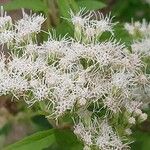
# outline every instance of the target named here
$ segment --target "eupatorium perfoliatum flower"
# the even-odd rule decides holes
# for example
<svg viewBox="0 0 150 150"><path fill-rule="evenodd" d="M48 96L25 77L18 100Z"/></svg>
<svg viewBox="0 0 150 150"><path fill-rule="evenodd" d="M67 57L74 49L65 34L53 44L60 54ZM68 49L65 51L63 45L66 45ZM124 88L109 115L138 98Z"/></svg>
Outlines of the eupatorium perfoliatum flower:
<svg viewBox="0 0 150 150"><path fill-rule="evenodd" d="M106 16L100 13L89 12L84 9L75 14L71 11L70 16L72 17L67 21L71 21L74 27L74 38L66 36L61 38L56 36L55 31L49 34L48 40L37 44L37 35L41 30L41 26L45 19L43 15L27 14L23 11L23 17L13 24L11 17L7 16L1 7L0 28L0 45L6 45L10 51L7 57L2 53L0 55L0 95L11 95L19 100L22 99L30 106L37 104L39 109L47 114L47 118L56 120L68 114L74 121L73 129L75 134L82 140L85 146L84 150L89 150L94 148L102 150L124 150L129 149L128 145L130 142L129 137L132 133L132 127L141 122L147 119L147 115L141 111L144 102L142 101L144 92L149 90L149 83L150 79L148 74L143 71L146 66L142 59L145 54L149 54L149 39L148 37L131 45L133 51L130 51L122 42L118 42L115 37L101 42L99 40L104 32L110 32L113 36L113 27L117 24L112 22L113 17L110 14ZM132 34L137 31L142 34L149 30L149 26L144 20L142 24L136 23L132 25L128 24L125 25L126 29Z"/></svg>

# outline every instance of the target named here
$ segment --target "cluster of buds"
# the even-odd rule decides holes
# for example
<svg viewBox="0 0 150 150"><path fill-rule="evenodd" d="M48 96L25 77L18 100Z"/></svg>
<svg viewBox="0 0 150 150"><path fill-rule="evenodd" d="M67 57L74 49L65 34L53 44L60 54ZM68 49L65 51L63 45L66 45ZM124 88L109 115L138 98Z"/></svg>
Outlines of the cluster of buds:
<svg viewBox="0 0 150 150"><path fill-rule="evenodd" d="M138 21L130 23L126 23L124 26L125 28L133 38L134 40L134 41L131 46L133 52L139 53L143 58L143 56L145 57L150 55L150 23L146 22L146 21L144 18L142 22L140 22Z"/></svg>
<svg viewBox="0 0 150 150"><path fill-rule="evenodd" d="M0 43L3 47L5 43L10 51L10 55L8 58L1 52L0 59L0 95L11 95L18 99L24 99L29 106L35 105L40 109L46 113L48 118L58 120L62 117L69 114L74 121L74 133L83 141L85 146L84 149L91 149L94 147L101 150L122 150L129 149L127 138L132 133L131 128L137 123L147 119L147 115L142 113L141 109L143 104L138 97L140 96L138 90L140 89L144 91L149 85L149 77L142 71L145 66L140 54L135 51L131 52L126 48L124 44L113 39L108 39L107 41L99 42L100 39L103 32L109 32L113 34L113 26L117 23L112 23L112 19L109 15L105 17L100 13L96 14L93 12L87 12L83 9L79 13L75 14L71 11L71 19L70 19L74 26L75 38L67 37L57 38L55 32L49 33L48 40L41 43L37 43L36 35L41 31L41 26L45 19L42 15L31 14L29 15L23 11L23 18L14 24L12 24L11 18L2 11L0 19L0 37L8 37L7 31L12 33L11 39L4 38L0 38ZM137 117L139 121L135 121Z"/></svg>
<svg viewBox="0 0 150 150"><path fill-rule="evenodd" d="M129 33L130 34L133 36L146 36L150 35L150 24L146 22L145 18L144 20L143 18L142 23L138 21L134 22L132 20L132 23L125 23L124 28L125 26L125 28Z"/></svg>

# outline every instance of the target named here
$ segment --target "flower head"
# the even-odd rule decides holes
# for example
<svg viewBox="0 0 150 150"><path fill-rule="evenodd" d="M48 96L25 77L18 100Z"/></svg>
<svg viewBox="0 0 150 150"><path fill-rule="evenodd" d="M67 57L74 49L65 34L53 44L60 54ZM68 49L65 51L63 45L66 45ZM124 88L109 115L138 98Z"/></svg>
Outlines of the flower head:
<svg viewBox="0 0 150 150"><path fill-rule="evenodd" d="M16 35L15 39L19 42L19 41L28 39L28 41L31 37L31 34L40 32L42 23L46 20L45 19L44 16L40 14L41 15L32 14L34 15L29 15L24 12L24 10L22 11L23 17L23 18L18 21L17 22L15 25L15 29L17 34Z"/></svg>

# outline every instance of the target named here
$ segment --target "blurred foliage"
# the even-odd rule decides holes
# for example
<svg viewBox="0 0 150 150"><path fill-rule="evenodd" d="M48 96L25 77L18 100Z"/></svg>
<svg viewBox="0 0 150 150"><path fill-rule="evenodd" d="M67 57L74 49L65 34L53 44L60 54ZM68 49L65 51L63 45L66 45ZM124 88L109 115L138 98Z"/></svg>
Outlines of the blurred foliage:
<svg viewBox="0 0 150 150"><path fill-rule="evenodd" d="M144 132L137 130L139 131L136 131L133 135L135 143L134 141L131 145L131 149L134 150L149 150L150 148L150 133Z"/></svg>
<svg viewBox="0 0 150 150"><path fill-rule="evenodd" d="M95 10L100 9L106 7L106 4L102 3L101 1L95 0L77 0L77 4L82 8L83 6L83 8L87 8L89 10Z"/></svg>
<svg viewBox="0 0 150 150"><path fill-rule="evenodd" d="M5 10L10 11L10 10L14 10L22 8L30 9L36 11L42 11L44 12L48 10L48 8L44 2L45 1L37 0L24 0L26 1L18 0L13 0L9 2L4 5Z"/></svg>
<svg viewBox="0 0 150 150"><path fill-rule="evenodd" d="M124 22L131 22L131 19L136 20L143 20L141 19L146 18L149 22L150 20L150 5L144 1L147 1L145 0L116 0L112 6L112 12L116 17L117 20Z"/></svg>

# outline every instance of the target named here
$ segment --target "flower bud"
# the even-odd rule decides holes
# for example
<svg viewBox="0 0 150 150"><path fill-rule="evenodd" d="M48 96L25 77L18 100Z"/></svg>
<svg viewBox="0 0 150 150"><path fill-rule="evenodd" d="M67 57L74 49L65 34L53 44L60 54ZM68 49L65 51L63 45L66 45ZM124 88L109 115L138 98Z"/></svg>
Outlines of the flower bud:
<svg viewBox="0 0 150 150"><path fill-rule="evenodd" d="M130 117L128 120L129 123L131 124L135 124L136 122L135 118L134 117Z"/></svg>
<svg viewBox="0 0 150 150"><path fill-rule="evenodd" d="M132 130L130 128L126 128L128 129L125 129L125 133L128 135L131 135L132 134Z"/></svg>
<svg viewBox="0 0 150 150"><path fill-rule="evenodd" d="M136 117L137 116L138 116L142 114L142 111L140 109L136 109L134 113Z"/></svg>
<svg viewBox="0 0 150 150"><path fill-rule="evenodd" d="M82 98L78 100L78 104L81 106L84 106L86 103L86 99L84 98Z"/></svg>
<svg viewBox="0 0 150 150"><path fill-rule="evenodd" d="M84 146L83 150L90 150L92 149L88 146Z"/></svg>
<svg viewBox="0 0 150 150"><path fill-rule="evenodd" d="M142 122L146 120L147 118L148 117L146 113L142 113L139 117L140 122Z"/></svg>

